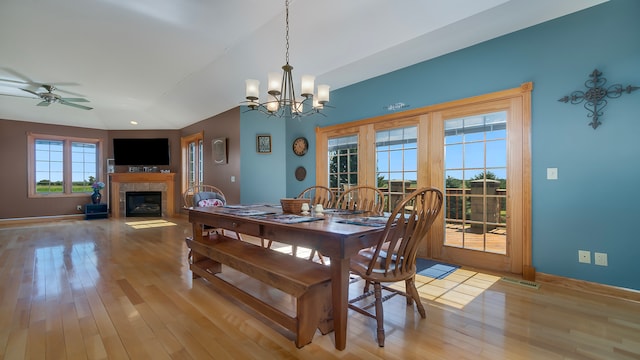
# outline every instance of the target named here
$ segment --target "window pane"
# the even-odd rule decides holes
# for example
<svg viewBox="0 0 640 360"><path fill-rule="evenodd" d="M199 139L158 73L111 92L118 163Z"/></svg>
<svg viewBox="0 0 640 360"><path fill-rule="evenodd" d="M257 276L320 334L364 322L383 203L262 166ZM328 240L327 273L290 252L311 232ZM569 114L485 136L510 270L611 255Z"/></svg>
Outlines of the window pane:
<svg viewBox="0 0 640 360"><path fill-rule="evenodd" d="M506 140L497 140L495 141L490 141L486 143L486 167L490 168L493 167L501 167L506 168Z"/></svg>
<svg viewBox="0 0 640 360"><path fill-rule="evenodd" d="M390 162L390 171L402 171L403 169L403 152L401 151L391 151L387 154L389 154Z"/></svg>
<svg viewBox="0 0 640 360"><path fill-rule="evenodd" d="M477 142L475 143L468 143L464 145L464 168L484 168L484 142Z"/></svg>
<svg viewBox="0 0 640 360"><path fill-rule="evenodd" d="M35 172L36 176L35 179L36 183L35 185L36 193L47 193L52 192L59 193L63 191L63 157L64 142L56 140L35 140L36 155Z"/></svg>
<svg viewBox="0 0 640 360"><path fill-rule="evenodd" d="M198 155L199 153L198 160L198 170L199 168L198 175L199 173L198 180L198 181L201 185L203 182L204 167L204 163L203 158L204 160L203 151L203 141L199 139L198 146Z"/></svg>
<svg viewBox="0 0 640 360"><path fill-rule="evenodd" d="M96 144L87 143L71 142L71 155L72 161L71 165L72 181L72 192L91 192L92 190L91 184L96 181L98 181L96 168L97 156L97 149Z"/></svg>
<svg viewBox="0 0 640 360"><path fill-rule="evenodd" d="M187 167L187 175L188 187L196 186L196 164L195 162L196 158L196 154L195 143L192 142L188 144L188 150L187 159L188 163L186 167Z"/></svg>
<svg viewBox="0 0 640 360"><path fill-rule="evenodd" d="M445 153L447 165L447 168L453 169L456 168L460 169L463 168L463 145L459 144L457 145L449 145L445 146Z"/></svg>
<svg viewBox="0 0 640 360"><path fill-rule="evenodd" d="M404 154L404 170L407 171L417 171L417 149L405 149Z"/></svg>

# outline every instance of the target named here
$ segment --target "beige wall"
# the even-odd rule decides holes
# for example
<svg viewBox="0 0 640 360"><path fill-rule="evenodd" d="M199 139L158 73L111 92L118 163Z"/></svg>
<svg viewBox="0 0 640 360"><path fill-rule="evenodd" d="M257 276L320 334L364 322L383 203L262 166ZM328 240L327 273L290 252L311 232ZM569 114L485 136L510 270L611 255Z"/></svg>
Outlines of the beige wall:
<svg viewBox="0 0 640 360"><path fill-rule="evenodd" d="M0 218L21 218L39 216L48 216L65 215L83 213L76 210L76 205L82 205L90 202L89 195L85 197L62 198L58 197L50 198L28 198L27 167L27 132L75 137L99 138L103 139L107 148L108 132L103 130L61 126L29 122L0 120L0 184Z"/></svg>
<svg viewBox="0 0 640 360"><path fill-rule="evenodd" d="M236 204L240 202L240 113L239 106L228 111L189 126L181 130L182 136L190 135L204 130L204 172L203 179L204 184L212 185L217 187L224 192L228 202ZM227 141L227 164L217 165L213 164L212 144L212 140L223 136ZM235 182L231 182L231 176L235 176Z"/></svg>
<svg viewBox="0 0 640 360"><path fill-rule="evenodd" d="M145 138L164 137L169 138L171 150L171 163L169 167L162 167L176 173L175 209L182 209L181 168L181 160L180 137L204 130L204 155L205 167L204 182L221 188L230 202L237 203L240 198L240 189L239 178L240 160L239 107L179 130L122 130L112 131L0 119L0 193L0 219L6 219L83 214L76 210L77 205L83 205L89 202L89 195L70 198L28 198L27 177L27 133L31 132L52 135L93 138L102 138L105 147L101 180L106 182L106 159L113 158L112 138L131 138L136 137ZM216 137L227 137L229 160L227 165L213 165L211 140ZM120 165L115 172L127 172L128 168ZM108 188L103 193L103 203L108 199ZM234 183L229 182L232 175L238 180Z"/></svg>

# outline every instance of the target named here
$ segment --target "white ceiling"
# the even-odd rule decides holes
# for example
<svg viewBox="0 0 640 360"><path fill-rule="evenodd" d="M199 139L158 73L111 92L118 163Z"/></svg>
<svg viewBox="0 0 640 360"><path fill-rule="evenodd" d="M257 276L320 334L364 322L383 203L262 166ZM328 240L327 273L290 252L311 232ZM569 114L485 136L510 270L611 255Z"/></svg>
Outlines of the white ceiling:
<svg viewBox="0 0 640 360"><path fill-rule="evenodd" d="M179 129L235 107L244 99L244 80L248 78L260 79L263 93L268 71L279 71L285 61L284 0L1 0L0 5L0 93L14 96L0 96L0 119L28 121L112 130L135 129ZM303 74L316 74L316 83L328 83L333 90L598 4L606 0L294 0L290 5L290 60L296 80ZM37 84L53 84L62 97L85 97L94 109L89 111L59 104L44 107L35 105L41 101L20 88L36 89Z"/></svg>

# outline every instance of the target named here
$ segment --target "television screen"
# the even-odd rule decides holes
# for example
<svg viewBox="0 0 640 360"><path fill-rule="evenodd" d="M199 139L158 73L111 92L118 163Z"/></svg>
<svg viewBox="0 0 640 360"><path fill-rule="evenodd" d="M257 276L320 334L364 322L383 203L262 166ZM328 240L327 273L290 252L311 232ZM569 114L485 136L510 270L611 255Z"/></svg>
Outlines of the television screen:
<svg viewBox="0 0 640 360"><path fill-rule="evenodd" d="M113 143L114 161L115 165L157 166L162 165L170 165L169 138L121 138L117 139L113 138Z"/></svg>

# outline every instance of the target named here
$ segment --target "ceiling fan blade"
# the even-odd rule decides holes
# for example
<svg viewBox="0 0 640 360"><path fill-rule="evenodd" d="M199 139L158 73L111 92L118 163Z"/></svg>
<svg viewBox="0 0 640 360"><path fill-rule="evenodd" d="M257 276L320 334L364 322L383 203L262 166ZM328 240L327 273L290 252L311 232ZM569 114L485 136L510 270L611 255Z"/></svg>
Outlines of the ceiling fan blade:
<svg viewBox="0 0 640 360"><path fill-rule="evenodd" d="M37 106L49 106L50 104L50 103L46 101L43 101L39 103L38 102Z"/></svg>
<svg viewBox="0 0 640 360"><path fill-rule="evenodd" d="M66 94L76 96L84 96L84 94L77 93L66 90L60 89L61 88L56 88L56 90L57 92ZM56 84L59 85L61 84Z"/></svg>
<svg viewBox="0 0 640 360"><path fill-rule="evenodd" d="M13 97L24 98L33 99L33 97L29 96L23 96L11 94L6 94L0 93L0 96L8 96Z"/></svg>
<svg viewBox="0 0 640 360"><path fill-rule="evenodd" d="M8 67L2 66L1 68L0 66L0 70L9 74L13 77L23 81L28 84L32 84L31 85L35 84L33 80L27 76L19 72Z"/></svg>
<svg viewBox="0 0 640 360"><path fill-rule="evenodd" d="M27 89L22 88L20 89L26 92L30 93L37 96L38 97L40 97L40 93L39 95L37 92Z"/></svg>
<svg viewBox="0 0 640 360"><path fill-rule="evenodd" d="M6 83L19 84L24 86L25 85L32 85L31 83L23 82L24 81L19 81L8 79L4 79L0 78L0 82Z"/></svg>
<svg viewBox="0 0 640 360"><path fill-rule="evenodd" d="M78 108L86 110L92 110L93 108L77 104L65 101L66 100L60 100L59 102L62 104Z"/></svg>
<svg viewBox="0 0 640 360"><path fill-rule="evenodd" d="M82 98L61 98L61 101L81 102L89 102L89 100Z"/></svg>

